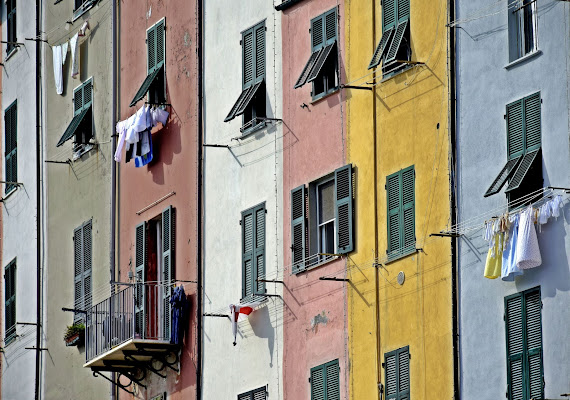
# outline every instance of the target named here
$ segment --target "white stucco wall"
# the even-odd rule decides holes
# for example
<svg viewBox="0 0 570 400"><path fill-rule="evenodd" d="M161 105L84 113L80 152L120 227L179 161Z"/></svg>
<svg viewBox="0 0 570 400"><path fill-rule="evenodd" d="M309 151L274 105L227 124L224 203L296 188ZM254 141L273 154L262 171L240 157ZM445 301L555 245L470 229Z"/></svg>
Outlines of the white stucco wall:
<svg viewBox="0 0 570 400"><path fill-rule="evenodd" d="M36 273L37 269L36 252L36 112L35 100L36 42L23 40L35 36L35 1L21 0L17 2L16 14L17 41L24 43L6 60L6 44L2 44L2 58L4 65L2 69L2 171L2 180L5 180L5 133L4 110L17 99L17 180L23 184L8 196L2 205L2 276L5 267L12 259L17 258L16 283L16 322L36 322ZM18 338L6 346L3 342L4 352L2 359L2 400L20 399L33 399L35 378L35 350L25 350L26 347L35 347L36 327L29 325L17 325L16 332ZM2 40L7 41L6 4L2 6ZM1 196L5 197L5 185L1 184ZM3 323L2 339L6 328ZM2 293L5 287L3 280Z"/></svg>
<svg viewBox="0 0 570 400"><path fill-rule="evenodd" d="M280 123L272 124L239 142L231 139L240 136L241 116L228 123L222 122L242 91L241 32L263 20L266 26L266 92L267 116L278 118L282 116L281 37L281 16L274 10L272 2L261 0L242 2L225 0L205 3L204 81L205 85L205 143L230 145L231 149L205 147L204 188L205 192L204 257L204 312L229 314L229 304L237 304L240 300L242 287L241 230L241 212L262 202L266 204L266 270L268 279L280 279L282 268L282 129ZM282 399L282 302L280 298L268 298L266 305L253 313L248 320L240 323L236 347L232 346L233 339L229 318L204 317L204 342L203 399L237 399L238 394L267 385L268 399ZM282 294L282 285L276 283L266 283L267 294Z"/></svg>
<svg viewBox="0 0 570 400"><path fill-rule="evenodd" d="M498 214L480 216L506 205L504 190L485 199L483 195L507 160L505 117L505 105L540 90L541 95L542 157L544 186L570 187L569 116L570 4L553 0L538 0L538 46L542 53L509 69L505 68L509 56L506 1L497 5L494 0L476 1L458 0L456 19L463 19L486 7L486 17L460 24L463 29L455 29L457 40L458 124L457 139L459 223L474 218L469 226L480 224L481 229L485 219ZM459 239L459 252L461 384L462 399L503 399L507 390L507 369L504 312L504 297L540 285L542 301L542 326L545 398L554 399L570 391L570 343L567 338L570 327L570 274L568 258L570 253L570 205L566 204L561 218L550 220L538 235L543 265L526 272L513 282L485 279L483 275L488 246L482 239L480 230L468 232Z"/></svg>

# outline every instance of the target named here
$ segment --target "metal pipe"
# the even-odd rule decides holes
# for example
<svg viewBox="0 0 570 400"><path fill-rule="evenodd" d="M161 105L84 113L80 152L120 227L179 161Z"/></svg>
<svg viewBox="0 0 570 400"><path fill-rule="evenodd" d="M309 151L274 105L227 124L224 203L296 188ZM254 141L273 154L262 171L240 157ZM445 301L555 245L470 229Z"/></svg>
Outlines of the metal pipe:
<svg viewBox="0 0 570 400"><path fill-rule="evenodd" d="M42 321L41 298L42 292L41 281L42 277L41 262L42 239L41 226L42 213L41 212L41 181L40 177L42 172L40 159L41 149L41 125L40 121L41 115L41 97L40 93L41 87L41 42L35 42L36 70L36 85L35 89L36 93L35 100L36 116L36 256L37 260L36 283L36 340L35 371L35 400L40 400L40 380L41 348L41 327ZM36 37L40 37L41 31L40 15L41 5L41 0L36 0Z"/></svg>

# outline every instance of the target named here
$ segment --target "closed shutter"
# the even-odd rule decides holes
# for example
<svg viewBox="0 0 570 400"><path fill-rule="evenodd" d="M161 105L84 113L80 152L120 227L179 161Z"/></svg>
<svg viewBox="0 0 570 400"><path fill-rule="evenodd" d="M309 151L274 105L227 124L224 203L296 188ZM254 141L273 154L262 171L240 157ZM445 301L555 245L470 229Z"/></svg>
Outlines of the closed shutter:
<svg viewBox="0 0 570 400"><path fill-rule="evenodd" d="M254 27L242 32L242 63L243 67L242 88L245 89L255 83L262 81L265 77L265 52L266 48L265 37L265 23L260 23Z"/></svg>
<svg viewBox="0 0 570 400"><path fill-rule="evenodd" d="M84 296L83 273L83 258L84 254L83 249L83 232L82 225L74 230L74 235L73 239L74 243L74 306L76 310L84 310ZM74 322L81 320L85 315L81 313L74 313Z"/></svg>
<svg viewBox="0 0 570 400"><path fill-rule="evenodd" d="M254 294L259 295L265 295L265 282L258 282L258 279L265 279L265 217L266 211L264 205L258 207L254 210L255 232L254 237L255 235L254 264L253 274L254 288Z"/></svg>
<svg viewBox="0 0 570 400"><path fill-rule="evenodd" d="M397 362L396 351L386 354L385 357L385 372L386 400L391 399L396 399L398 390L397 373Z"/></svg>
<svg viewBox="0 0 570 400"><path fill-rule="evenodd" d="M397 15L396 17L397 7L397 0L383 0L382 5L382 31L385 32L396 27Z"/></svg>
<svg viewBox="0 0 570 400"><path fill-rule="evenodd" d="M311 372L311 400L326 400L325 371L324 366L320 366L312 369Z"/></svg>
<svg viewBox="0 0 570 400"><path fill-rule="evenodd" d="M386 400L392 399L401 400L409 400L410 396L409 358L409 347L407 346L385 354L385 361L384 365L385 371Z"/></svg>
<svg viewBox="0 0 570 400"><path fill-rule="evenodd" d="M409 351L408 347L398 350L398 400L409 400L410 388L409 365Z"/></svg>
<svg viewBox="0 0 570 400"><path fill-rule="evenodd" d="M337 359L313 368L310 370L311 400L340 400L339 364Z"/></svg>
<svg viewBox="0 0 570 400"><path fill-rule="evenodd" d="M250 297L254 295L265 295L265 283L256 281L265 278L265 205L263 204L242 212L242 244L243 248L242 259L242 299Z"/></svg>
<svg viewBox="0 0 570 400"><path fill-rule="evenodd" d="M535 289L525 294L524 300L525 306L525 313L526 353L528 392L528 398L539 399L544 398L543 375L542 348L541 310L542 306L540 292Z"/></svg>
<svg viewBox="0 0 570 400"><path fill-rule="evenodd" d="M401 213L400 202L400 174L396 173L387 177L386 190L387 188L387 209L388 249L387 248L388 253L392 253L400 248Z"/></svg>
<svg viewBox="0 0 570 400"><path fill-rule="evenodd" d="M253 224L253 208L242 213L242 300L253 295L253 247L254 243Z"/></svg>
<svg viewBox="0 0 570 400"><path fill-rule="evenodd" d="M291 191L291 239L292 261L292 272L297 273L305 269L306 236L306 190L304 184Z"/></svg>
<svg viewBox="0 0 570 400"><path fill-rule="evenodd" d="M157 64L156 55L156 25L147 30L147 69L148 73L153 72L156 68Z"/></svg>
<svg viewBox="0 0 570 400"><path fill-rule="evenodd" d="M387 188L387 207L388 247L387 251L390 257L396 257L415 250L415 171L413 165L387 177L386 190Z"/></svg>
<svg viewBox="0 0 570 400"><path fill-rule="evenodd" d="M336 201L335 214L337 226L337 245L336 254L346 254L354 250L353 229L353 195L352 172L352 164L340 168L335 171L335 197Z"/></svg>
<svg viewBox="0 0 570 400"><path fill-rule="evenodd" d="M312 50L313 52L323 47L325 40L325 34L324 30L323 15L315 18L311 21L311 38Z"/></svg>
<svg viewBox="0 0 570 400"><path fill-rule="evenodd" d="M399 22L409 19L410 15L410 0L397 0L397 17Z"/></svg>
<svg viewBox="0 0 570 400"><path fill-rule="evenodd" d="M163 286L162 290L163 296L163 309L164 313L163 328L163 338L170 338L171 324L171 307L170 300L172 293L172 287L174 276L174 256L175 252L174 248L175 242L175 210L170 206L162 212L162 236L163 244L162 248L163 280Z"/></svg>
<svg viewBox="0 0 570 400"><path fill-rule="evenodd" d="M84 224L82 229L83 245L83 299L84 303L83 306L86 311L90 309L92 305L92 221L90 220Z"/></svg>
<svg viewBox="0 0 570 400"><path fill-rule="evenodd" d="M157 69L164 65L165 61L165 21L163 20L155 25L155 51L156 69Z"/></svg>
<svg viewBox="0 0 570 400"><path fill-rule="evenodd" d="M14 101L6 110L4 115L5 123L5 178L6 182L17 182L17 101ZM16 185L7 183L5 186L5 192L7 193L17 186Z"/></svg>
<svg viewBox="0 0 570 400"><path fill-rule="evenodd" d="M5 273L4 277L5 283L5 337L4 341L6 345L15 338L16 328L16 259L13 259L5 268Z"/></svg>
<svg viewBox="0 0 570 400"><path fill-rule="evenodd" d="M254 34L253 29L249 29L242 34L242 41L243 73L243 88L250 86L254 80Z"/></svg>
<svg viewBox="0 0 570 400"><path fill-rule="evenodd" d="M261 81L265 76L265 25L260 25L255 28L255 82Z"/></svg>
<svg viewBox="0 0 570 400"><path fill-rule="evenodd" d="M92 221L90 220L74 230L74 234L73 238L74 244L74 306L76 310L88 311L92 305ZM74 323L86 318L87 314L80 312L74 313Z"/></svg>
<svg viewBox="0 0 570 400"><path fill-rule="evenodd" d="M135 332L144 337L146 324L145 307L145 280L146 282L145 270L147 254L146 227L146 221L136 226L135 231L135 264L136 282L135 305L135 317L136 323Z"/></svg>
<svg viewBox="0 0 570 400"><path fill-rule="evenodd" d="M335 42L337 38L337 11L335 6L335 8L326 12L311 20L311 36L312 52L314 52L325 46L329 45Z"/></svg>
<svg viewBox="0 0 570 400"><path fill-rule="evenodd" d="M410 167L402 171L402 224L403 228L402 237L402 247L406 252L415 249L415 192L414 188L415 172L413 167Z"/></svg>
<svg viewBox="0 0 570 400"><path fill-rule="evenodd" d="M326 381L327 400L340 400L340 388L339 369L338 360L330 362L325 365Z"/></svg>

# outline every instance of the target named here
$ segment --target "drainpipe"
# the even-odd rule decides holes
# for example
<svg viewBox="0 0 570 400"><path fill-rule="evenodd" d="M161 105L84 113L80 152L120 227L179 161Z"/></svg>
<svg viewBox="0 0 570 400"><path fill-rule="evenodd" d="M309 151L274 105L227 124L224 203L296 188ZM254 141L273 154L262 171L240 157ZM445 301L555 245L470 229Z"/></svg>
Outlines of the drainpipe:
<svg viewBox="0 0 570 400"><path fill-rule="evenodd" d="M112 145L111 162L111 196L110 219L110 282L116 281L115 271L116 259L115 261L116 249L116 181L117 169L115 160L113 159L116 149L116 142L115 124L117 112L117 95L116 91L117 81L117 36L116 32L117 16L117 0L112 0L112 18L111 22L112 26L112 35L111 39L112 51L112 84L111 132L111 141ZM111 400L115 400L117 389L115 385L111 382ZM116 373L112 371L112 381L116 382ZM111 287L111 296L113 293L113 287Z"/></svg>
<svg viewBox="0 0 570 400"><path fill-rule="evenodd" d="M449 165L450 171L450 189L451 225L455 227L458 217L457 213L456 168L456 87L455 64L456 60L455 45L455 30L452 28L448 28L449 76L449 113L450 157ZM454 400L460 400L460 358L458 324L459 307L458 292L458 250L458 238L454 236L451 240L451 256L452 312L453 367L454 371ZM448 24L455 19L454 0L448 0Z"/></svg>
<svg viewBox="0 0 570 400"><path fill-rule="evenodd" d="M41 326L42 321L41 310L41 292L42 294L41 281L42 274L41 267L41 253L42 247L41 220L42 216L41 211L41 164L40 160L41 150L41 126L40 122L41 112L40 107L41 97L40 93L41 87L41 41L36 41L36 95L35 99L36 103L36 238L37 267L36 286L36 345L35 368L35 400L40 400L40 374L41 352ZM36 0L36 37L40 38L41 32L40 16L41 4L41 0Z"/></svg>
<svg viewBox="0 0 570 400"><path fill-rule="evenodd" d="M197 115L197 194L197 253L196 257L197 275L197 355L196 382L196 399L201 400L202 370L202 343L203 339L202 324L202 301L203 297L202 270L202 257L203 217L202 213L203 189L203 145L203 73L202 62L203 42L203 0L197 0L198 32L197 45L197 90L198 94Z"/></svg>

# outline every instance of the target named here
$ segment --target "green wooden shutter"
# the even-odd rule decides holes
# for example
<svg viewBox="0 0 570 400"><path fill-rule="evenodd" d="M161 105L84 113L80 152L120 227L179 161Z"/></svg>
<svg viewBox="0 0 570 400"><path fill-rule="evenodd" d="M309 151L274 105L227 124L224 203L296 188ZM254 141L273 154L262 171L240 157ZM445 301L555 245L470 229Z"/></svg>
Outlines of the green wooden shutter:
<svg viewBox="0 0 570 400"><path fill-rule="evenodd" d="M323 17L325 37L325 45L331 44L336 41L337 37L337 11L336 6L335 8L325 13Z"/></svg>
<svg viewBox="0 0 570 400"><path fill-rule="evenodd" d="M266 50L265 41L265 24L260 24L254 28L255 34L255 82L259 82L265 78L265 63L266 59L265 54Z"/></svg>
<svg viewBox="0 0 570 400"><path fill-rule="evenodd" d="M542 335L541 310L542 306L540 290L532 290L524 294L525 317L526 355L527 376L525 377L527 382L528 398L539 399L544 398L543 372L542 349Z"/></svg>
<svg viewBox="0 0 570 400"><path fill-rule="evenodd" d="M163 309L164 313L163 326L163 338L168 339L170 338L171 318L171 307L170 300L172 293L172 287L174 275L174 263L175 225L175 213L173 208L169 205L162 213L162 238L163 244L162 253L163 275L162 279L164 284L162 291L163 293Z"/></svg>
<svg viewBox="0 0 570 400"><path fill-rule="evenodd" d="M255 208L254 213L254 225L255 229L254 236L254 241L255 245L254 252L254 267L253 272L254 294L259 295L265 295L265 282L258 282L258 279L265 279L265 218L266 210L264 204Z"/></svg>
<svg viewBox="0 0 570 400"><path fill-rule="evenodd" d="M385 32L391 28L395 28L397 19L396 13L397 11L397 0L382 0L382 31Z"/></svg>
<svg viewBox="0 0 570 400"><path fill-rule="evenodd" d="M155 25L155 53L156 69L157 69L164 65L165 61L165 21L163 20Z"/></svg>
<svg viewBox="0 0 570 400"><path fill-rule="evenodd" d="M523 100L524 112L525 148L526 152L527 152L541 148L541 104L540 91L527 97Z"/></svg>
<svg viewBox="0 0 570 400"><path fill-rule="evenodd" d="M385 371L385 380L386 400L392 399L401 400L409 400L410 396L409 358L409 346L401 348L385 354L385 361L384 365Z"/></svg>
<svg viewBox="0 0 570 400"><path fill-rule="evenodd" d="M147 30L147 72L150 73L154 71L157 66L156 51L156 46L157 26L155 25Z"/></svg>
<svg viewBox="0 0 570 400"><path fill-rule="evenodd" d="M83 225L74 230L74 234L73 238L74 244L74 306L76 310L84 310L84 296L83 273L83 259L84 255L83 246ZM81 320L85 315L81 313L74 313L74 322Z"/></svg>
<svg viewBox="0 0 570 400"><path fill-rule="evenodd" d="M7 346L15 337L16 331L16 259L13 259L5 268L5 273L4 277L5 283L5 337L4 341Z"/></svg>
<svg viewBox="0 0 570 400"><path fill-rule="evenodd" d="M398 172L388 176L386 185L387 193L387 209L388 247L387 251L390 257L396 257L402 255L415 249L415 175L414 166L410 166Z"/></svg>
<svg viewBox="0 0 570 400"><path fill-rule="evenodd" d="M306 239L306 193L305 186L301 185L291 191L291 239L292 261L292 272L295 273L299 272L305 269Z"/></svg>
<svg viewBox="0 0 570 400"><path fill-rule="evenodd" d="M252 393L252 400L266 400L267 396L266 388L264 387L256 389Z"/></svg>
<svg viewBox="0 0 570 400"><path fill-rule="evenodd" d="M311 38L312 50L313 52L319 49L324 46L325 40L325 35L324 20L323 15L321 15L311 20Z"/></svg>
<svg viewBox="0 0 570 400"><path fill-rule="evenodd" d="M388 233L387 240L388 242L387 249L388 254L400 249L401 214L400 199L400 182L401 174L398 172L387 177L386 190L387 188L387 225Z"/></svg>
<svg viewBox="0 0 570 400"><path fill-rule="evenodd" d="M403 230L401 234L401 246L405 252L415 250L415 192L414 187L415 175L414 166L406 168L402 172L402 224Z"/></svg>
<svg viewBox="0 0 570 400"><path fill-rule="evenodd" d="M250 209L242 212L242 300L253 295L253 272L254 238L254 218L253 209Z"/></svg>
<svg viewBox="0 0 570 400"><path fill-rule="evenodd" d="M397 18L399 22L402 22L410 17L410 0L397 0Z"/></svg>
<svg viewBox="0 0 570 400"><path fill-rule="evenodd" d="M397 373L397 355L395 351L385 354L385 365L384 363L385 371L385 389L386 393L385 398L386 400L391 399L397 399L398 390Z"/></svg>
<svg viewBox="0 0 570 400"><path fill-rule="evenodd" d="M410 348L406 347L398 350L398 360L398 400L409 400L410 396L410 387L409 364L409 349Z"/></svg>
<svg viewBox="0 0 570 400"><path fill-rule="evenodd" d="M513 159L522 156L525 149L523 129L523 105L522 100L518 100L512 103L511 103L506 106L506 116L507 140L508 158Z"/></svg>
<svg viewBox="0 0 570 400"><path fill-rule="evenodd" d="M505 312L507 360L508 396L509 400L524 400L524 362L523 358L524 344L523 321L523 298L521 294L518 294L505 299Z"/></svg>
<svg viewBox="0 0 570 400"><path fill-rule="evenodd" d="M335 171L335 197L336 201L335 214L337 226L337 243L336 254L346 254L354 250L353 229L353 202L352 165L349 164L340 168Z"/></svg>
<svg viewBox="0 0 570 400"><path fill-rule="evenodd" d="M86 82L85 82L82 87L83 91L82 96L83 94L83 105L82 109L84 110L88 108L92 105L93 95L92 81L90 80Z"/></svg>
<svg viewBox="0 0 570 400"><path fill-rule="evenodd" d="M74 104L74 116L80 114L83 109L83 84L75 89L74 90L74 100L73 98Z"/></svg>
<svg viewBox="0 0 570 400"><path fill-rule="evenodd" d="M311 375L310 379L311 387L311 400L326 400L326 384L325 380L326 374L325 369L323 365L316 367L312 368L310 373Z"/></svg>
<svg viewBox="0 0 570 400"><path fill-rule="evenodd" d="M242 85L244 89L249 86L254 82L254 56L254 32L253 28L252 28L242 33L242 54L243 76L243 80Z"/></svg>
<svg viewBox="0 0 570 400"><path fill-rule="evenodd" d="M4 115L5 121L5 180L8 182L17 182L17 101L14 101L6 110ZM5 192L8 193L17 186L13 184L5 184Z"/></svg>
<svg viewBox="0 0 570 400"><path fill-rule="evenodd" d="M83 272L82 276L83 296L83 309L87 311L91 308L92 304L92 220L85 222L82 228L83 248Z"/></svg>
<svg viewBox="0 0 570 400"><path fill-rule="evenodd" d="M340 386L339 367L338 360L335 360L325 364L326 382L326 387L327 395L326 400L340 400Z"/></svg>
<svg viewBox="0 0 570 400"><path fill-rule="evenodd" d="M145 299L146 265L147 251L146 228L146 221L136 226L135 231L135 271L136 275L135 312L135 317L136 325L135 332L144 337L145 333L146 320L145 311Z"/></svg>

